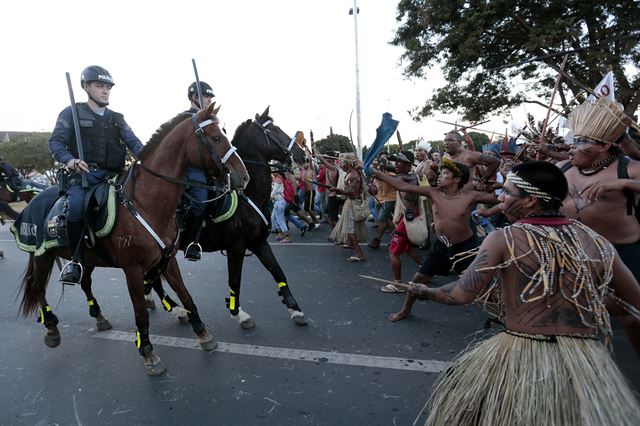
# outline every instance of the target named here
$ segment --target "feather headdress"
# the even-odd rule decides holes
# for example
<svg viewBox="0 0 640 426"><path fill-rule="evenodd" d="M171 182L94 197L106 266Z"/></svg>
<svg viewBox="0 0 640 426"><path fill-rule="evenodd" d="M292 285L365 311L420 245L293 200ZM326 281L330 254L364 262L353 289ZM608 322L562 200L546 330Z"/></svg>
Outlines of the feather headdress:
<svg viewBox="0 0 640 426"><path fill-rule="evenodd" d="M615 143L625 131L627 127L628 119L624 112L623 106L616 102L612 101L605 97L601 97L595 103L585 102L577 106L570 114L566 126L572 129L575 138L584 137L605 143Z"/></svg>

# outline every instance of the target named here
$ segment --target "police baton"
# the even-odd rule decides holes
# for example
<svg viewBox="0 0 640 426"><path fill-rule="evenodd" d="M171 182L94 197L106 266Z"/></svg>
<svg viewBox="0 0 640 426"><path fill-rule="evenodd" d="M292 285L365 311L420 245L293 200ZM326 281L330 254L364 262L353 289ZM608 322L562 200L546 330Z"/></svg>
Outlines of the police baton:
<svg viewBox="0 0 640 426"><path fill-rule="evenodd" d="M198 96L200 108L201 110L204 109L204 101L199 78L197 69L195 59L192 59L192 63L195 75L196 85Z"/></svg>
<svg viewBox="0 0 640 426"><path fill-rule="evenodd" d="M84 157L78 115L77 108L74 97L70 75L67 71L66 73L66 77L70 100L70 105L72 113L78 156L80 160L84 162ZM81 170L82 188L86 189L88 186L87 178L85 172Z"/></svg>

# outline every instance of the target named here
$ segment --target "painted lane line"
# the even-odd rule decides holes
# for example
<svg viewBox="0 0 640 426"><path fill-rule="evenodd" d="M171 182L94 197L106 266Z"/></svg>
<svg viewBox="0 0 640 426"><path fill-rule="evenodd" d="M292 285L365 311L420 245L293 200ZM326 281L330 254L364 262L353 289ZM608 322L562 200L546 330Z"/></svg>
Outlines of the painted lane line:
<svg viewBox="0 0 640 426"><path fill-rule="evenodd" d="M442 361L411 359L332 352L262 346L222 342L218 342L218 346L214 352L218 352L302 361L329 363L333 364L402 370L433 373L439 372L449 367L451 363ZM155 345L201 350L197 340L193 339L155 335L150 335L151 342ZM104 339L131 342L135 341L135 333L116 331L105 331L94 334L92 337Z"/></svg>

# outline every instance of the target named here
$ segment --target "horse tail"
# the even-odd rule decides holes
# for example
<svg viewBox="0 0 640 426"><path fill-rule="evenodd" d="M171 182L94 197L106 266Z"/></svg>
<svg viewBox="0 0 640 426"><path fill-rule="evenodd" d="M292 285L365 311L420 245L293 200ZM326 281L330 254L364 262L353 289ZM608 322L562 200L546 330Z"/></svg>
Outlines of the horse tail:
<svg viewBox="0 0 640 426"><path fill-rule="evenodd" d="M45 259L40 258L47 257L51 264L46 273L46 278L42 285L46 286L49 280L52 270L53 256L46 253L37 259L32 252L30 253L27 266L23 274L19 293L22 292L22 299L19 308L19 312L26 317L37 311L43 289L37 284L38 280L38 276L42 274L45 269L42 263ZM41 265L36 264L41 262Z"/></svg>

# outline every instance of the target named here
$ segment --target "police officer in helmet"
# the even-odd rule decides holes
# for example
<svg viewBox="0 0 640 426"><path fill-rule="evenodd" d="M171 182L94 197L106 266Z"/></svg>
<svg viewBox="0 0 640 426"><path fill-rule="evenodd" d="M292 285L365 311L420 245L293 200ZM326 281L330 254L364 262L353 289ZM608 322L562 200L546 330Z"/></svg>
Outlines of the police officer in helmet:
<svg viewBox="0 0 640 426"><path fill-rule="evenodd" d="M108 109L110 93L114 83L112 76L105 68L92 64L83 70L81 76L81 86L87 95L87 102L76 103L80 127L80 131L84 161L79 159L71 106L65 108L59 115L51 137L48 142L48 148L55 161L65 165L71 171L75 173L69 184L66 193L68 200L67 227L70 249L74 253L72 261L66 265L61 274L60 281L67 284L78 284L82 277L83 229L85 216L84 199L86 192L92 187L107 180L124 169L127 148L136 156L143 146L124 119L123 115ZM82 188L81 173L85 173L88 184L87 188Z"/></svg>
<svg viewBox="0 0 640 426"><path fill-rule="evenodd" d="M184 237L184 241L190 242L185 251L185 258L192 261L197 261L201 259L201 248L199 244L199 238L204 218L206 205L203 201L207 199L207 188L187 187L187 193L197 201L191 200L186 217L186 227ZM199 110L207 108L212 102L214 95L213 91L210 85L200 80L200 89L203 99L204 106L201 109L200 105L197 87L197 83L193 82L188 89L188 98L191 102L191 106L186 112L193 114L197 113ZM186 174L187 180L207 184L207 178L204 170L189 166Z"/></svg>

